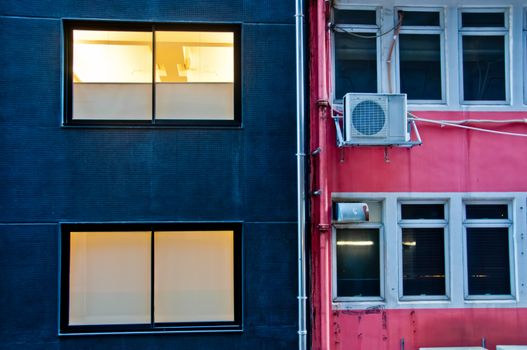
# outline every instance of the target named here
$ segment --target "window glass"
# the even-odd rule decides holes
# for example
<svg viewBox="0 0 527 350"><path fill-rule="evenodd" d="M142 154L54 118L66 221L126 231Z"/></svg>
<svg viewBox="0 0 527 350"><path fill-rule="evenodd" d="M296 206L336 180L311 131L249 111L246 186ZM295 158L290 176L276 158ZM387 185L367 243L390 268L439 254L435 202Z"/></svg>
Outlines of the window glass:
<svg viewBox="0 0 527 350"><path fill-rule="evenodd" d="M402 228L402 247L403 273L403 291L405 296L432 295L445 295L445 262L444 239L444 228Z"/></svg>
<svg viewBox="0 0 527 350"><path fill-rule="evenodd" d="M335 23L340 24L372 25L376 25L376 10L348 10L334 9L334 19Z"/></svg>
<svg viewBox="0 0 527 350"><path fill-rule="evenodd" d="M505 78L505 37L502 35L462 35L463 74L463 92L465 101L503 101L506 99Z"/></svg>
<svg viewBox="0 0 527 350"><path fill-rule="evenodd" d="M69 325L121 324L150 323L150 248L151 232L72 232L70 238L70 252L69 321Z"/></svg>
<svg viewBox="0 0 527 350"><path fill-rule="evenodd" d="M379 229L360 229L347 229L337 230L336 242L337 266L337 292L338 296L359 297L380 296L380 245Z"/></svg>
<svg viewBox="0 0 527 350"><path fill-rule="evenodd" d="M65 105L66 123L77 124L144 124L233 125L239 123L240 75L239 28L234 25L205 25L97 22L73 22L65 21L66 40Z"/></svg>
<svg viewBox="0 0 527 350"><path fill-rule="evenodd" d="M61 312L60 321L61 333L135 332L168 331L172 329L199 330L236 330L241 328L241 239L239 229L234 229L232 224L206 224L207 227L217 225L226 229L196 230L190 228L200 224L62 224ZM170 227L191 229L170 230ZM119 230L124 227L128 230Z"/></svg>
<svg viewBox="0 0 527 350"><path fill-rule="evenodd" d="M146 32L102 31L94 30L73 30L73 119L147 120L152 118L152 32Z"/></svg>
<svg viewBox="0 0 527 350"><path fill-rule="evenodd" d="M353 92L372 93L377 92L377 44L375 38L356 37L349 33L335 32L335 98L342 99L346 93ZM375 36L375 33L361 33L360 36Z"/></svg>
<svg viewBox="0 0 527 350"><path fill-rule="evenodd" d="M507 227L484 228L478 227L467 227L467 247L468 295L507 295L511 293L510 284L509 242L509 231Z"/></svg>
<svg viewBox="0 0 527 350"><path fill-rule="evenodd" d="M404 220L430 219L445 219L444 207L445 208L444 204L401 204L401 218Z"/></svg>
<svg viewBox="0 0 527 350"><path fill-rule="evenodd" d="M234 321L234 248L232 231L202 232L183 232L155 232L155 269L154 298L155 322L230 321Z"/></svg>
<svg viewBox="0 0 527 350"><path fill-rule="evenodd" d="M499 205L497 204L466 204L466 219L508 219L508 205L504 204Z"/></svg>
<svg viewBox="0 0 527 350"><path fill-rule="evenodd" d="M463 12L461 15L462 27L505 27L505 14L502 12L497 13L485 12Z"/></svg>
<svg viewBox="0 0 527 350"><path fill-rule="evenodd" d="M402 93L406 93L409 100L442 100L441 65L441 36L438 34L399 34L399 41L400 69L400 89Z"/></svg>
<svg viewBox="0 0 527 350"><path fill-rule="evenodd" d="M219 119L228 120L234 118L234 49L234 34L228 32L220 33L216 32L156 31L156 119L175 119L179 118L192 119Z"/></svg>
<svg viewBox="0 0 527 350"><path fill-rule="evenodd" d="M406 11L406 9L403 13L403 19L402 26L440 26L440 13L438 12L411 11Z"/></svg>

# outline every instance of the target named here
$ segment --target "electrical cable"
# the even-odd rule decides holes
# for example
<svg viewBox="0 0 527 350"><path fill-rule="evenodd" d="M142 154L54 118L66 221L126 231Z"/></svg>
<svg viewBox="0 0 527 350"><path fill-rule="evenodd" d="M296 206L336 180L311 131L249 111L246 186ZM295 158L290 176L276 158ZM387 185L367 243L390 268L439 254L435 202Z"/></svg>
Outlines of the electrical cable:
<svg viewBox="0 0 527 350"><path fill-rule="evenodd" d="M395 26L388 30L380 34L376 35L364 35L353 32L353 27L351 27L352 32L344 28L337 24L332 23L331 28L335 30L336 29L346 34L360 38L367 39L375 39L386 35L397 29L401 26L402 22L402 18L401 20L399 20Z"/></svg>
<svg viewBox="0 0 527 350"><path fill-rule="evenodd" d="M448 126L461 128L471 130L490 133L494 134L510 136L523 137L527 137L527 134L508 132L481 128L468 126L459 124L455 122L446 121L442 120L434 120L418 117L412 114L413 113L408 113L412 120L440 125L443 126Z"/></svg>

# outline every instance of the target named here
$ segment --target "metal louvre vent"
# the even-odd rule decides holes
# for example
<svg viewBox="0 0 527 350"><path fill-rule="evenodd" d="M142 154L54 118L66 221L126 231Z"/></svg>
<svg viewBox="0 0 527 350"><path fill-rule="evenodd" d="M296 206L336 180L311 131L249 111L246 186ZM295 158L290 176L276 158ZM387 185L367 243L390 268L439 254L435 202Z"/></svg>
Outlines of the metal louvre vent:
<svg viewBox="0 0 527 350"><path fill-rule="evenodd" d="M353 127L350 134L355 137L368 136L385 137L387 134L387 129L386 125L387 121L387 98L373 98L375 99L365 100L358 99L354 101L351 101L351 122Z"/></svg>

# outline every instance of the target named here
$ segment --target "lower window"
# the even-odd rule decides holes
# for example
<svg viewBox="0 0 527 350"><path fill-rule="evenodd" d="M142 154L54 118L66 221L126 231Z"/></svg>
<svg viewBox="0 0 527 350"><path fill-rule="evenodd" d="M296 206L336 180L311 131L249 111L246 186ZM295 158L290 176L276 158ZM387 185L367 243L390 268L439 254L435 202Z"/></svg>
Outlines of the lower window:
<svg viewBox="0 0 527 350"><path fill-rule="evenodd" d="M241 330L241 224L188 224L62 224L61 298L60 333L141 332L200 330Z"/></svg>
<svg viewBox="0 0 527 350"><path fill-rule="evenodd" d="M336 234L336 266L337 298L353 298L362 299L381 298L381 269L380 228L355 228L353 229L337 229Z"/></svg>

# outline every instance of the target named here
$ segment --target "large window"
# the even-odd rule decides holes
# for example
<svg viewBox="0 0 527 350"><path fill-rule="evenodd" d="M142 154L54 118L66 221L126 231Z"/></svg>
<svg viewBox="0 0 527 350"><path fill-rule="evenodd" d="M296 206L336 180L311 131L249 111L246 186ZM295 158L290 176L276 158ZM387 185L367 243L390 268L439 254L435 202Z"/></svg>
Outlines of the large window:
<svg viewBox="0 0 527 350"><path fill-rule="evenodd" d="M466 286L465 294L467 298L496 298L501 296L505 298L510 297L512 293L511 269L513 258L511 227L512 223L509 212L509 205L505 203L469 203L465 203L465 218L464 222L465 232L466 260Z"/></svg>
<svg viewBox="0 0 527 350"><path fill-rule="evenodd" d="M65 23L65 124L128 124L159 125L188 124L237 125L240 118L240 31L237 25L158 24L101 22L69 22Z"/></svg>
<svg viewBox="0 0 527 350"><path fill-rule="evenodd" d="M400 204L399 222L401 233L400 247L401 251L401 298L416 299L446 297L447 292L446 263L445 245L447 241L445 233L447 223L444 203L422 203L404 202Z"/></svg>
<svg viewBox="0 0 527 350"><path fill-rule="evenodd" d="M60 328L61 334L111 332L135 332L205 330L237 330L241 328L241 227L236 224L81 224L62 224L61 301Z"/></svg>
<svg viewBox="0 0 527 350"><path fill-rule="evenodd" d="M504 103L509 100L508 81L508 52L507 48L508 38L507 11L463 9L460 13L460 46L462 72L462 99L464 103L485 102L496 103L500 101Z"/></svg>
<svg viewBox="0 0 527 350"><path fill-rule="evenodd" d="M401 93L406 93L409 101L417 103L443 103L445 94L444 88L445 82L443 64L443 48L444 40L442 12L438 10L430 11L411 9L399 9L402 13L401 29L399 36L399 81Z"/></svg>

